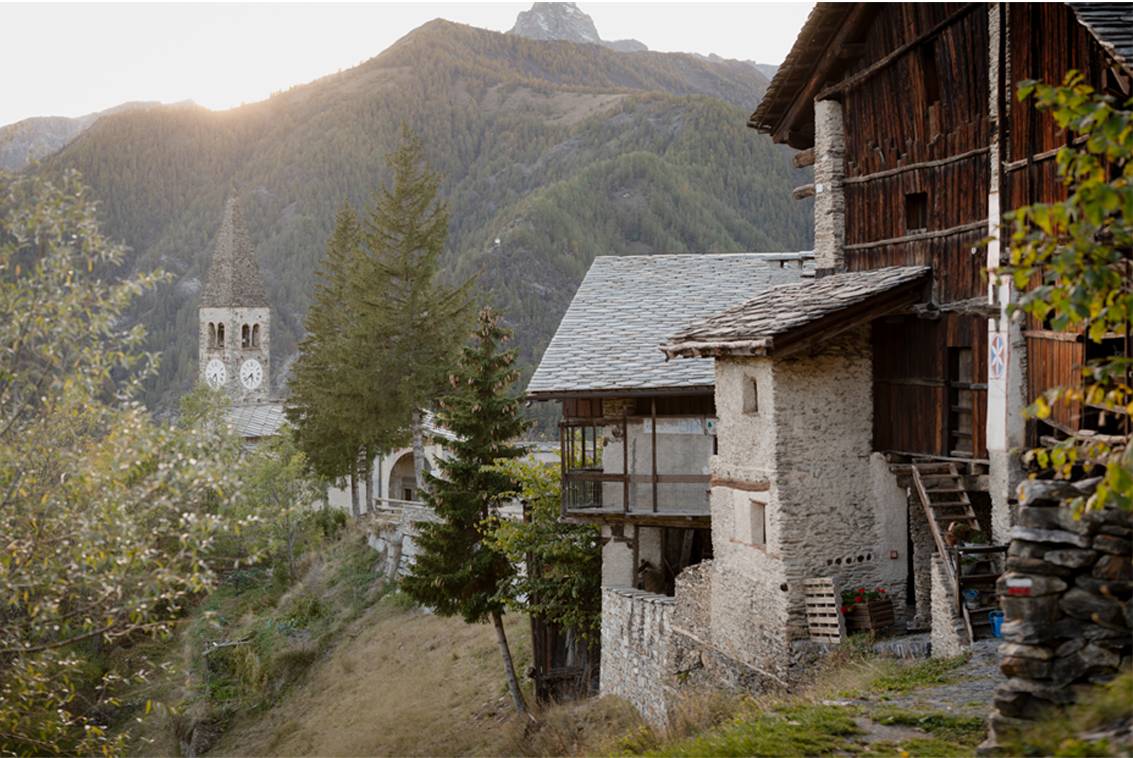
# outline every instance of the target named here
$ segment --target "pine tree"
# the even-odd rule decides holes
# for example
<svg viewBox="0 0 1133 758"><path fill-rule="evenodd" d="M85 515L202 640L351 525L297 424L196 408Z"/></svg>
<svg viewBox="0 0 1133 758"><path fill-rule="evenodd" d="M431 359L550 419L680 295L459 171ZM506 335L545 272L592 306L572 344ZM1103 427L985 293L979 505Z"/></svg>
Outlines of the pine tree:
<svg viewBox="0 0 1133 758"><path fill-rule="evenodd" d="M503 459L514 459L524 452L514 441L527 429L527 422L521 417L519 400L509 392L518 375L515 350L500 351L511 334L499 325L499 316L487 308L481 311L473 343L463 349L456 373L450 378L451 392L442 400L438 414L439 421L456 436L445 444L448 455L439 460L440 476L428 476L430 486L423 496L439 517L439 522L422 524L417 543L420 551L409 576L403 580L402 587L412 598L446 616L460 615L468 624L491 620L496 631L510 691L517 710L526 714L526 705L520 691L503 624L504 592L514 573L514 566L488 539L491 517L503 494L516 490L516 483L502 468L492 465Z"/></svg>
<svg viewBox="0 0 1133 758"><path fill-rule="evenodd" d="M447 286L437 276L448 235L449 216L446 204L437 197L441 178L426 165L422 141L403 125L401 147L387 158L393 173L392 185L381 189L367 218L363 236L368 250L349 295L359 313L353 329L355 354L368 365L359 375L368 377L372 388L381 390L368 394L364 419L378 439L374 444L381 450L406 429L411 429L418 491L425 491L423 409L432 405L441 393L460 344L466 334L471 278L458 286Z"/></svg>
<svg viewBox="0 0 1133 758"><path fill-rule="evenodd" d="M299 356L292 370L286 414L295 429L298 444L316 473L329 480L347 475L351 477L352 509L355 516L359 514L356 477L359 453L364 447L359 425L354 422L353 410L358 399L356 393L357 380L352 379L349 357L352 353L346 328L354 318L347 296L360 262L361 231L355 211L345 203L337 214L335 229L327 244L327 252L320 268L314 299L305 320L306 336L300 345Z"/></svg>

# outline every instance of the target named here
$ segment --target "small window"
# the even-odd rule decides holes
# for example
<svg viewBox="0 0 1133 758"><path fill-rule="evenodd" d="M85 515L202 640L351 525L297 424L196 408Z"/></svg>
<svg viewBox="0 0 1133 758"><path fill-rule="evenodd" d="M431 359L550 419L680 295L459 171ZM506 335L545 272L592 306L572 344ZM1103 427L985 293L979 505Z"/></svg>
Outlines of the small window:
<svg viewBox="0 0 1133 758"><path fill-rule="evenodd" d="M756 378L748 376L744 378L743 389L743 413L746 415L758 415L759 410L758 403L758 387Z"/></svg>
<svg viewBox="0 0 1133 758"><path fill-rule="evenodd" d="M928 230L928 203L927 192L914 192L905 195L905 230L907 234L922 232Z"/></svg>
<svg viewBox="0 0 1133 758"><path fill-rule="evenodd" d="M221 348L224 347L225 341L225 328L223 323L219 323L216 328L217 332L216 346Z"/></svg>
<svg viewBox="0 0 1133 758"><path fill-rule="evenodd" d="M737 492L735 496L735 519L734 536L736 541L752 545L766 545L766 502L758 497L752 497L749 493Z"/></svg>
<svg viewBox="0 0 1133 758"><path fill-rule="evenodd" d="M217 347L217 332L216 325L212 322L208 322L208 347L213 348Z"/></svg>
<svg viewBox="0 0 1133 758"><path fill-rule="evenodd" d="M414 490L411 488L403 488L403 500L410 501L414 501Z"/></svg>
<svg viewBox="0 0 1133 758"><path fill-rule="evenodd" d="M241 348L247 348L251 347L251 339L250 326L247 324L243 324L241 330Z"/></svg>
<svg viewBox="0 0 1133 758"><path fill-rule="evenodd" d="M252 335L251 339L252 347L258 348L260 345L260 328L259 324L254 324L252 327Z"/></svg>

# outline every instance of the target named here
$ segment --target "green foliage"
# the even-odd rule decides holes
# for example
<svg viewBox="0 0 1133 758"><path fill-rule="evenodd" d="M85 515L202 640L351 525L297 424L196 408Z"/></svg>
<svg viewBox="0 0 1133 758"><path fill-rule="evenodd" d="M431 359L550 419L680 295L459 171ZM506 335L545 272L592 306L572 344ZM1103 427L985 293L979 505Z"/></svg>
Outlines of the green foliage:
<svg viewBox="0 0 1133 758"><path fill-rule="evenodd" d="M418 410L431 406L442 392L459 348L468 334L470 280L458 286L447 286L438 277L449 226L447 206L438 198L440 176L426 165L423 143L408 127L403 127L401 147L387 158L393 172L392 184L380 189L368 214L363 235L366 250L347 291L348 303L355 308L350 333L350 347L359 365L358 377L367 389L361 409L367 427L377 431L373 447L389 450L413 422Z"/></svg>
<svg viewBox="0 0 1133 758"><path fill-rule="evenodd" d="M505 554L494 548L487 536L493 528L493 510L505 493L516 491L515 482L497 462L519 457L524 451L514 443L526 428L517 399L509 393L517 377L514 351L499 350L510 334L499 325L499 317L489 309L482 310L474 342L463 349L457 370L451 378L451 392L442 400L437 420L456 437L444 443L448 454L439 461L440 476L429 476L425 499L440 521L420 524L417 542L420 551L409 575L402 582L401 589L419 602L444 615L459 615L470 624L501 613L505 607L500 590L511 581L515 570Z"/></svg>
<svg viewBox="0 0 1133 758"><path fill-rule="evenodd" d="M1075 145L1061 148L1057 157L1058 170L1069 192L1065 201L1023 207L1004 216L1011 226L1010 265L1000 269L1022 292L1017 308L1049 323L1055 331L1082 332L1091 343L1100 343L1109 335L1128 336L1133 328L1133 272L1129 254L1133 241L1133 110L1095 92L1077 72L1070 72L1061 87L1028 82L1019 87L1019 99L1034 96L1038 109L1050 112L1058 125L1075 136ZM1078 498L1074 507L1100 508L1108 504L1133 509L1133 452L1124 441L1103 435L1071 435L1051 447L1031 451L1029 458L1067 478L1077 466L1103 466L1104 479L1090 499ZM1127 420L1133 412L1133 391L1130 380L1133 361L1128 355L1113 355L1087 362L1079 385L1053 388L1037 399L1029 411L1039 418L1048 418L1055 402L1074 402L1102 408Z"/></svg>
<svg viewBox="0 0 1133 758"><path fill-rule="evenodd" d="M844 707L825 705L804 704L787 706L754 714L746 714L736 718L734 722L700 736L670 745L648 755L662 756L783 756L836 754L848 748L847 738L860 734L862 730L855 721L853 712Z"/></svg>
<svg viewBox="0 0 1133 758"><path fill-rule="evenodd" d="M498 470L519 486L514 492L504 493L503 498L519 498L525 506L525 520L497 519L488 539L489 544L517 565L526 564L526 571L515 575L500 594L509 607L578 632L588 639L595 640L600 630L601 598L601 569L600 532L596 526L560 523L560 474L558 465L526 459L510 459L497 464Z"/></svg>
<svg viewBox="0 0 1133 758"><path fill-rule="evenodd" d="M968 660L965 655L951 658L933 658L897 668L893 671L883 673L875 678L871 684L871 689L888 693L904 693L923 687L947 683L951 680L954 671L964 665Z"/></svg>
<svg viewBox="0 0 1133 758"><path fill-rule="evenodd" d="M145 299L132 314L149 328L149 345L162 350L161 375L150 383L147 400L169 403L194 384L197 374L197 289L207 268L226 195L233 185L242 192L250 235L256 244L274 312L272 335L273 365L283 366L300 341L321 255L344 199L360 210L393 173L382 157L397 146L403 121L421 136L430 165L446 178L439 193L450 209L450 235L441 274L451 284L479 272L477 298L508 314L524 371L539 358L592 258L599 254L800 250L812 245L811 205L791 199L789 188L806 183L806 172L792 168L789 151L744 127L767 82L746 64L711 63L688 55L649 53L623 55L595 46L540 42L439 21L412 32L381 55L355 68L231 111L213 112L192 106L156 108L106 116L39 169L50 174L78 167L104 204L99 211L108 231L133 249L125 269L143 272L159 264L179 273L177 285Z"/></svg>
<svg viewBox="0 0 1133 758"><path fill-rule="evenodd" d="M106 734L106 714L114 707L121 678L104 668L104 652L119 642L164 632L188 601L214 583L217 571L230 563L216 551L217 539L240 523L230 508L241 487L229 463L238 457L239 443L201 402L196 423L158 424L133 400L142 380L156 359L137 350L145 335L140 327L122 330L122 314L139 295L162 278L157 273L108 282L125 257L125 250L102 236L88 192L75 175L67 173L56 185L34 177L0 178L0 313L0 455L0 753L113 752L122 742Z"/></svg>
<svg viewBox="0 0 1133 758"><path fill-rule="evenodd" d="M321 265L313 302L306 316L306 336L300 345L300 355L293 368L286 413L296 432L295 437L313 472L328 480L354 473L359 453L364 446L364 425L355 422L359 404L358 378L352 377L355 351L349 336L355 309L347 296L361 257L361 230L353 210L347 203L338 213L334 231L326 245L326 255ZM376 389L371 382L370 393Z"/></svg>

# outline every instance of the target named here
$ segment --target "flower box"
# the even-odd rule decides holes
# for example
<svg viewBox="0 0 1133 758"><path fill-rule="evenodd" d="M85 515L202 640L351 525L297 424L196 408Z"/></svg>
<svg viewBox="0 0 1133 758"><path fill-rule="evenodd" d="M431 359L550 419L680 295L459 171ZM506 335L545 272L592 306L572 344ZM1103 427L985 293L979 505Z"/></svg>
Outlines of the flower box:
<svg viewBox="0 0 1133 758"><path fill-rule="evenodd" d="M857 632L861 631L880 632L893 625L895 621L893 605L884 588L868 589L863 587L856 590L847 590L842 593L842 613L845 619L847 632Z"/></svg>

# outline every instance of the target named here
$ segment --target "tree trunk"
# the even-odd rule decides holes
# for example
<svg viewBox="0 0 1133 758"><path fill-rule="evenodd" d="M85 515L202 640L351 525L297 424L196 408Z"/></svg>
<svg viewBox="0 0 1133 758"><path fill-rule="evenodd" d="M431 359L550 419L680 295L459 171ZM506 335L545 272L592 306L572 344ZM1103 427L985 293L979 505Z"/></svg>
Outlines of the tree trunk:
<svg viewBox="0 0 1133 758"><path fill-rule="evenodd" d="M425 451L424 412L418 409L413 411L412 418L412 445L414 465L415 481L417 490L416 497L419 501L423 499L423 494L427 489L425 479Z"/></svg>
<svg viewBox="0 0 1133 758"><path fill-rule="evenodd" d="M349 477L350 481L351 497L351 507L352 515L356 518L360 515L359 506L359 497L357 475L357 463L355 461L351 468L351 472Z"/></svg>
<svg viewBox="0 0 1133 758"><path fill-rule="evenodd" d="M372 486L373 472L373 459L368 448L364 451L363 469L365 477L364 482L364 496L365 512L368 513L372 512L374 505Z"/></svg>
<svg viewBox="0 0 1133 758"><path fill-rule="evenodd" d="M493 611L491 615L501 653L504 663L508 688L513 700L515 708L520 715L527 715L528 711L526 703L520 689L505 631L502 618L502 614L498 611Z"/></svg>

